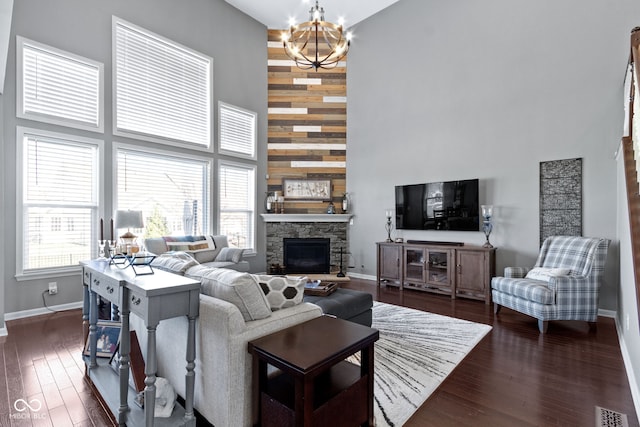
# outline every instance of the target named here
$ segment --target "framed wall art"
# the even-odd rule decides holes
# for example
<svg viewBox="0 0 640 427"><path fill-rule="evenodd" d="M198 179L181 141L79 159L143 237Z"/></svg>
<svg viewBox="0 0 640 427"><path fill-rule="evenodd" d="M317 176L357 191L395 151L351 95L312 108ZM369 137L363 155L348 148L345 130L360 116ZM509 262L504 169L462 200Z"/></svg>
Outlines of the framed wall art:
<svg viewBox="0 0 640 427"><path fill-rule="evenodd" d="M317 200L319 201L331 199L331 179L291 179L285 178L283 181L283 195L286 199L309 200Z"/></svg>

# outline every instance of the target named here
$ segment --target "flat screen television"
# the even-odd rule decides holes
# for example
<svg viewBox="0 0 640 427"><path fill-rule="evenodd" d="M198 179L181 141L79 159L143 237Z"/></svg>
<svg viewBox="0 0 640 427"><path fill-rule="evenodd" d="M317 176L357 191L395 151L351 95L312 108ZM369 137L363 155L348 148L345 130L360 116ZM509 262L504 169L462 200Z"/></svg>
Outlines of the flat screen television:
<svg viewBox="0 0 640 427"><path fill-rule="evenodd" d="M478 179L395 186L396 217L396 228L410 230L439 230L480 231L479 192Z"/></svg>

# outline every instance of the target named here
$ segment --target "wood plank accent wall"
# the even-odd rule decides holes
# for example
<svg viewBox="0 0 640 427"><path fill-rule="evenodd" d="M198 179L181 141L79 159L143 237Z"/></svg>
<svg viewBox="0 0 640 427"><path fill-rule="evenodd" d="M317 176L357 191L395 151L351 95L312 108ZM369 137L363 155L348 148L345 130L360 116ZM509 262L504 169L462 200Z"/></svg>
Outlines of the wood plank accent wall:
<svg viewBox="0 0 640 427"><path fill-rule="evenodd" d="M268 162L267 166L268 180L268 191L282 191L282 180L286 178L307 179L332 179L332 198L337 213L341 213L341 200L346 188L346 63L342 63L330 70L301 70L286 55L282 46L281 37L282 30L267 30L268 37ZM285 213L325 213L329 202L291 201L285 201Z"/></svg>

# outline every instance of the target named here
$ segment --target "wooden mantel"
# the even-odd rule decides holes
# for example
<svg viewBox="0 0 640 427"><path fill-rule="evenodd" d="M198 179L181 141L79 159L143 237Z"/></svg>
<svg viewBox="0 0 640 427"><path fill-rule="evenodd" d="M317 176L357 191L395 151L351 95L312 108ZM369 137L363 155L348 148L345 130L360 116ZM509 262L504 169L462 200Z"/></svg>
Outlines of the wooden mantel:
<svg viewBox="0 0 640 427"><path fill-rule="evenodd" d="M349 222L353 216L352 214L260 214L264 222Z"/></svg>

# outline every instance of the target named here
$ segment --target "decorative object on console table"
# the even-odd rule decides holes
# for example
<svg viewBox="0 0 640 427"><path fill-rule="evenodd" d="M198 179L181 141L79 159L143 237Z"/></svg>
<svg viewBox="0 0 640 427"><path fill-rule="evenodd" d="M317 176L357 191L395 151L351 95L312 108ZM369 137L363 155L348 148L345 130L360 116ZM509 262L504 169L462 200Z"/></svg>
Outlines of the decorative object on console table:
<svg viewBox="0 0 640 427"><path fill-rule="evenodd" d="M99 254L98 258L102 259L106 258L106 249L107 241L101 239L101 240L98 241L99 249Z"/></svg>
<svg viewBox="0 0 640 427"><path fill-rule="evenodd" d="M391 217L392 219L393 211L389 209L387 209L385 214L386 214L387 221L385 225L386 230L388 235L386 241L387 242L393 242L390 235L392 226Z"/></svg>
<svg viewBox="0 0 640 427"><path fill-rule="evenodd" d="M117 228L122 229L126 228L127 230L120 238L121 242L125 249L123 252L128 253L130 248L134 243L137 236L130 231L131 228L136 229L140 229L144 227L142 211L126 210L116 210L115 221Z"/></svg>
<svg viewBox="0 0 640 427"><path fill-rule="evenodd" d="M485 248L493 248L493 245L489 241L489 237L492 231L492 227L493 205L481 205L483 221L483 231L486 237L486 241L483 246Z"/></svg>
<svg viewBox="0 0 640 427"><path fill-rule="evenodd" d="M105 321L100 320L96 326L97 328L96 333L97 337L96 344L96 357L101 357L112 358L116 351L119 345L119 339L121 327L121 322ZM90 356L89 339L85 339L85 348L83 354L86 356Z"/></svg>
<svg viewBox="0 0 640 427"><path fill-rule="evenodd" d="M148 253L136 253L131 255L117 254L112 255L109 263L121 269L125 269L131 266L134 273L137 276L154 274L154 271L151 265L152 261L155 259L155 255Z"/></svg>

